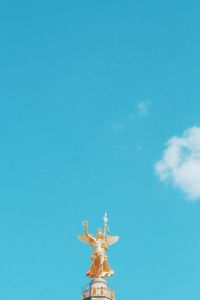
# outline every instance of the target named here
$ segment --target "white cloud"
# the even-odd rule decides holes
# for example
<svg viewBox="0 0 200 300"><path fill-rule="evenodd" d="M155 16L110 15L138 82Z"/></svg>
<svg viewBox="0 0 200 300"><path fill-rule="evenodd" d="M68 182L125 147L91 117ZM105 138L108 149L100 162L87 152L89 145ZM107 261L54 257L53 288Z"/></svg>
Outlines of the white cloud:
<svg viewBox="0 0 200 300"><path fill-rule="evenodd" d="M175 136L173 137L167 142L165 151L164 151L162 159L155 164L155 170L161 181L170 180L174 185L180 189L187 195L190 200L200 200L200 127L195 126L186 130L181 137Z"/></svg>
<svg viewBox="0 0 200 300"><path fill-rule="evenodd" d="M167 142L165 151L164 151L162 159L155 164L155 170L157 174L162 181L170 180L174 185L180 189L187 195L190 200L195 200L200 199L200 127L193 127L186 130L181 137L175 136L173 137Z"/></svg>
<svg viewBox="0 0 200 300"><path fill-rule="evenodd" d="M140 117L148 115L149 111L149 103L150 105L149 101L141 101L137 103L137 108L138 114Z"/></svg>

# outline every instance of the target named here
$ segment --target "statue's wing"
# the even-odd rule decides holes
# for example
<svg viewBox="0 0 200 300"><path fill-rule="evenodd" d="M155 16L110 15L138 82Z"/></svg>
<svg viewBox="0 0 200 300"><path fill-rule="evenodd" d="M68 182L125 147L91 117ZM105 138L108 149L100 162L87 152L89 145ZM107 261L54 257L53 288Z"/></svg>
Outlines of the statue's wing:
<svg viewBox="0 0 200 300"><path fill-rule="evenodd" d="M90 241L88 236L85 235L87 234L80 234L82 235L78 235L78 239L83 242L87 244L90 244Z"/></svg>
<svg viewBox="0 0 200 300"><path fill-rule="evenodd" d="M119 240L119 237L117 236L105 236L106 244L109 246L115 243Z"/></svg>

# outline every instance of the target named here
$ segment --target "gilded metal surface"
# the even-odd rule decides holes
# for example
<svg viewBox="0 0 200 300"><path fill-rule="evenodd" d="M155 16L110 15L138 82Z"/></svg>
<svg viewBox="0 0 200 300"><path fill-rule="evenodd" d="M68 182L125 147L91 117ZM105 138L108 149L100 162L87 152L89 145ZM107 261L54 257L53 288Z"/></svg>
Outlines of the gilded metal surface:
<svg viewBox="0 0 200 300"><path fill-rule="evenodd" d="M93 252L91 258L92 263L86 275L87 276L91 278L108 277L112 276L114 273L108 263L108 259L106 253L109 247L110 246L118 241L119 237L117 236L110 236L105 233L109 231L107 214L106 213L103 219L104 221L104 228L97 228L98 232L95 238L92 234L91 235L88 231L88 222L86 221L83 222L83 226L85 231L85 233L78 236L78 237L82 242L86 243L92 248Z"/></svg>

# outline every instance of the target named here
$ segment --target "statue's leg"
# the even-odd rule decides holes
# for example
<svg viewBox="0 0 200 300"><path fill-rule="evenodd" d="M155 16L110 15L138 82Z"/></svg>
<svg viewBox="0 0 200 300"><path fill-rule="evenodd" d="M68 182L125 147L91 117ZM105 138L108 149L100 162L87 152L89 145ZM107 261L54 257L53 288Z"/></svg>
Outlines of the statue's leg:
<svg viewBox="0 0 200 300"><path fill-rule="evenodd" d="M104 255L100 255L100 276L103 277L104 275L103 276L104 272L104 267L103 269L104 262L104 258L105 260Z"/></svg>

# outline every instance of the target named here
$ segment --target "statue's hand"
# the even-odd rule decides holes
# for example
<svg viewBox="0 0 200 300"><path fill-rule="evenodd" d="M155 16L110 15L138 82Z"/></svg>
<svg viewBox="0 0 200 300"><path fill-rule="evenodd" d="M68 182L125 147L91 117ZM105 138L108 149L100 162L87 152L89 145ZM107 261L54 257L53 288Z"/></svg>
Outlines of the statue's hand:
<svg viewBox="0 0 200 300"><path fill-rule="evenodd" d="M87 220L84 220L82 223L82 224L84 228L85 231L87 229L89 224Z"/></svg>

